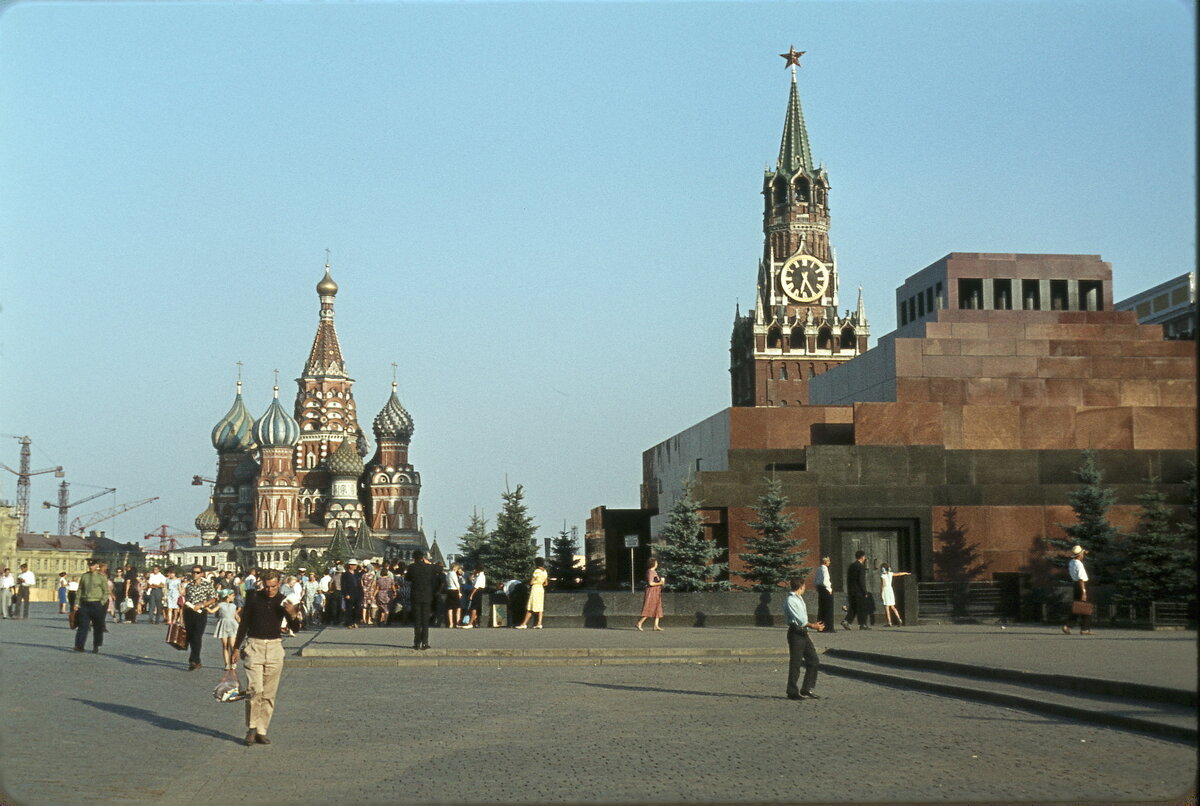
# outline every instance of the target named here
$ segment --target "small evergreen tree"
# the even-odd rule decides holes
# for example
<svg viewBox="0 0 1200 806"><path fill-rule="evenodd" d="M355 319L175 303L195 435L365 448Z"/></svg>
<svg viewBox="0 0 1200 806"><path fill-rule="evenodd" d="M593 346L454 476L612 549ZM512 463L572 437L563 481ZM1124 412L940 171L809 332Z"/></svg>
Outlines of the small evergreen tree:
<svg viewBox="0 0 1200 806"><path fill-rule="evenodd" d="M497 516L495 529L491 534L482 558L482 563L489 578L494 583L512 579L527 580L532 574L537 551L534 544L535 526L524 502L523 485L517 485L516 489L502 494L503 504Z"/></svg>
<svg viewBox="0 0 1200 806"><path fill-rule="evenodd" d="M325 553L325 557L331 564L336 563L341 563L353 556L349 544L346 539L343 527L341 521L337 521L334 526L332 538L330 544Z"/></svg>
<svg viewBox="0 0 1200 806"><path fill-rule="evenodd" d="M986 563L981 562L975 544L967 542L966 536L967 530L957 524L957 508L949 507L944 514L945 524L944 528L934 536L934 545L937 546L933 554L933 563L938 579L945 581L965 582L975 579L986 570Z"/></svg>
<svg viewBox="0 0 1200 806"><path fill-rule="evenodd" d="M799 548L799 541L792 536L798 522L794 517L784 512L789 500L782 494L782 483L777 480L767 480L767 490L759 499L754 509L758 518L746 524L758 534L745 541L748 551L737 555L748 569L740 575L752 583L747 589L760 592L774 590L794 576L806 577L807 569L803 567L808 551Z"/></svg>
<svg viewBox="0 0 1200 806"><path fill-rule="evenodd" d="M487 520L476 511L473 511L466 532L458 539L460 552L459 561L468 574L478 565L481 564L484 556L487 552L490 536L487 527Z"/></svg>
<svg viewBox="0 0 1200 806"><path fill-rule="evenodd" d="M1182 600L1193 590L1195 584L1194 554L1172 522L1172 511L1165 493L1157 489L1138 496L1141 509L1138 526L1133 534L1126 536L1125 573L1120 592L1121 598L1143 606L1155 601Z"/></svg>
<svg viewBox="0 0 1200 806"><path fill-rule="evenodd" d="M564 523L564 527L552 540L549 574L555 581L556 589L576 588L576 578L581 576L580 572L574 567L575 557L578 547L574 530L568 531Z"/></svg>
<svg viewBox="0 0 1200 806"><path fill-rule="evenodd" d="M728 567L727 563L717 561L724 551L716 542L704 538L701 518L699 513L700 503L693 498L693 484L688 480L684 484L682 494L672 507L665 525L659 535L659 541L654 547L661 564L666 588L673 591L706 591L729 590L729 582L718 578Z"/></svg>
<svg viewBox="0 0 1200 806"><path fill-rule="evenodd" d="M1116 500L1115 491L1102 485L1103 475L1095 460L1095 454L1091 449L1082 453L1083 462L1074 474L1081 485L1068 497L1077 519L1076 524L1058 524L1067 534L1068 538L1047 538L1046 542L1059 554L1051 559L1055 566L1065 568L1071 547L1078 544L1088 551L1091 561L1089 572L1090 582L1098 585L1116 582L1121 570L1119 532L1108 520L1108 511Z"/></svg>

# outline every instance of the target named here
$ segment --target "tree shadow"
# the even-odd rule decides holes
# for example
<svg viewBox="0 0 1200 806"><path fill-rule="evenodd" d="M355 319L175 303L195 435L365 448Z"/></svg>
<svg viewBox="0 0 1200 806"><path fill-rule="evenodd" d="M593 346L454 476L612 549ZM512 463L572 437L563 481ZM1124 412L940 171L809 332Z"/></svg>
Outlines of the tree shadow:
<svg viewBox="0 0 1200 806"><path fill-rule="evenodd" d="M721 698L729 698L734 697L738 698L772 700L784 698L782 696L760 695L726 692L714 692L676 689L648 686L638 686L615 684L599 683L584 681L574 681L576 684L611 690L690 695Z"/></svg>
<svg viewBox="0 0 1200 806"><path fill-rule="evenodd" d="M102 702L75 697L70 700L104 711L127 718L144 722L161 729L194 733L210 738L221 739L240 743L240 737L159 714L150 710L124 704Z"/></svg>
<svg viewBox="0 0 1200 806"><path fill-rule="evenodd" d="M966 582L974 580L986 570L987 564L981 561L975 544L967 541L966 535L968 530L957 525L957 508L951 507L944 512L945 527L934 535L934 545L938 546L933 555L933 563L939 579L954 582Z"/></svg>

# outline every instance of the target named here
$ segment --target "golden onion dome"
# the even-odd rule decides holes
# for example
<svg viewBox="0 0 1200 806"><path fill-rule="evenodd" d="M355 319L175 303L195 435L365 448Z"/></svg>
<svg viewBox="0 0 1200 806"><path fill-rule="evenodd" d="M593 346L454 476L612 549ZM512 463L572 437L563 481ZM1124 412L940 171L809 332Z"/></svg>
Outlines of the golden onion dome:
<svg viewBox="0 0 1200 806"><path fill-rule="evenodd" d="M330 275L329 265L326 265L326 269L324 277L316 286L317 293L321 296L334 296L338 291L338 285L333 280Z"/></svg>

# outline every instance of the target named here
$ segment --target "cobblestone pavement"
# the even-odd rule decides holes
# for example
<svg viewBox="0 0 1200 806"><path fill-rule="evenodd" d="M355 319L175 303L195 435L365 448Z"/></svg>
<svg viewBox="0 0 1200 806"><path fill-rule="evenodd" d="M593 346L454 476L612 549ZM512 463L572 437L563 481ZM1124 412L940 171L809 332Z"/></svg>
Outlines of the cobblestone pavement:
<svg viewBox="0 0 1200 806"><path fill-rule="evenodd" d="M1197 758L1194 745L826 675L819 680L817 701L793 702L782 698L784 664L415 668L285 668L271 746L244 747L242 706L217 703L210 694L220 675L217 644L206 641L204 659L217 667L186 673L183 654L163 644L163 628L147 625L113 626L101 655L73 653L65 620L44 609L27 622L4 622L0 629L2 668L0 754L5 802L44 804L115 801L189 803L232 797L266 803L672 802L1029 801L1148 802L1194 793ZM497 631L480 641L516 640L511 631ZM773 634L759 630L752 644L770 646ZM549 629L530 637L569 641ZM587 640L616 640L593 630ZM288 640L291 652L308 638Z"/></svg>

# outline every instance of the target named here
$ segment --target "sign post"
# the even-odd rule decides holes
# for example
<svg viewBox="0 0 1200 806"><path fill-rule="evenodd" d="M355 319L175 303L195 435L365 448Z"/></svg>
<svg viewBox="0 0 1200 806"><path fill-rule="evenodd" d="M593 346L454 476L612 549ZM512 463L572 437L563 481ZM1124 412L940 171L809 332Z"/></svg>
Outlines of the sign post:
<svg viewBox="0 0 1200 806"><path fill-rule="evenodd" d="M625 536L625 545L630 551L631 565L630 563L631 579L631 593L636 592L635 561L635 550L639 545L639 536L635 534Z"/></svg>

